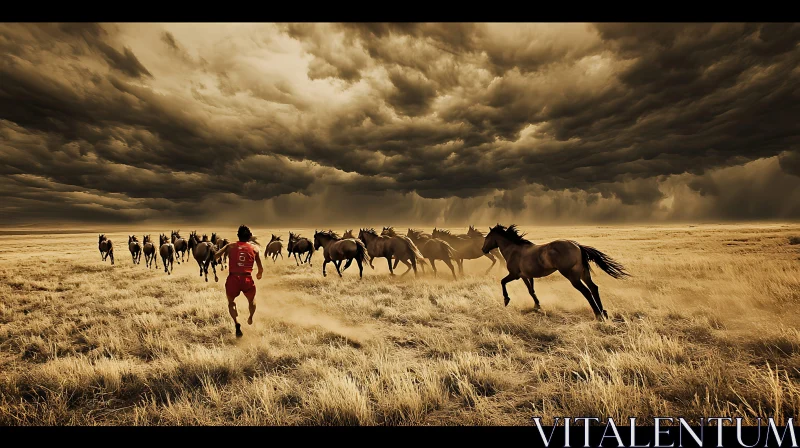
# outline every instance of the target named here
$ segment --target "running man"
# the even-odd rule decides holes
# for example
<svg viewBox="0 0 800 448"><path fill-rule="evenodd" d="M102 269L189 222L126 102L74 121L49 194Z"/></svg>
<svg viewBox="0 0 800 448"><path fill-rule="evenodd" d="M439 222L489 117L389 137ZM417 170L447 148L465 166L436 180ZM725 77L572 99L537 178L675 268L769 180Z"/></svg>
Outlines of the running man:
<svg viewBox="0 0 800 448"><path fill-rule="evenodd" d="M238 315L235 300L242 292L249 302L249 313L248 324L252 325L253 317L256 307L255 301L256 287L251 275L254 262L258 265L258 270L256 278L260 280L263 273L263 269L259 253L249 242L252 236L250 229L243 224L238 230L238 241L228 244L215 253L215 261L227 253L229 261L229 274L226 281L225 286L228 303L229 312L234 321L236 330L236 337L244 336L237 320Z"/></svg>

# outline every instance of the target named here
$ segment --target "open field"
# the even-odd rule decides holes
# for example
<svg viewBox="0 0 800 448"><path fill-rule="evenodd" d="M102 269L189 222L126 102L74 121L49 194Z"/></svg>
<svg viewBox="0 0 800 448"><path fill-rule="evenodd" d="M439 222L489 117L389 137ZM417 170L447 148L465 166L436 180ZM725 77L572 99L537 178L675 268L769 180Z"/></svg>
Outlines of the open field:
<svg viewBox="0 0 800 448"><path fill-rule="evenodd" d="M521 227L535 243L564 237L595 247L624 264L634 278L616 281L594 267L594 279L613 322L596 322L585 299L558 273L534 282L543 310L537 314L521 280L508 284L511 303L504 308L499 280L505 274L499 263L487 276L488 259L464 262L466 278L454 282L440 262L440 276L390 278L383 258L359 280L355 262L340 280L330 264L327 278L321 277L322 252L314 255L313 266L296 266L294 260L264 261L265 277L259 281L255 324L246 325L246 299L237 298L244 337L236 340L222 289L228 271L219 272L220 283L202 281L195 260L178 265L170 277L162 270L132 264L125 233L109 233L115 245L116 266L101 262L95 234L3 235L0 256L0 424L268 424L415 424L529 425L533 416L610 416L622 422L630 416L774 416L778 421L797 416L800 405L800 224L623 227ZM286 236L289 229L253 229L263 244L273 232ZM168 229L130 229L155 237ZM236 229L222 229L222 236L233 239ZM312 238L313 229L300 232Z"/></svg>

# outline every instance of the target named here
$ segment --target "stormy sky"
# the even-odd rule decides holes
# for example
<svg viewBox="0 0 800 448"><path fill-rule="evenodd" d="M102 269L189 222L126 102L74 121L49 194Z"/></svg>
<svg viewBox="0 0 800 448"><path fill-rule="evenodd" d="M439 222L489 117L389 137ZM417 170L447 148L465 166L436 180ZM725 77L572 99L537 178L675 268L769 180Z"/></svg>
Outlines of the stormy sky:
<svg viewBox="0 0 800 448"><path fill-rule="evenodd" d="M320 226L363 222L465 225L469 223L580 223L756 220L797 220L800 214L800 24L251 24L5 24L0 25L0 215L7 226L47 223L223 222L232 224Z"/></svg>

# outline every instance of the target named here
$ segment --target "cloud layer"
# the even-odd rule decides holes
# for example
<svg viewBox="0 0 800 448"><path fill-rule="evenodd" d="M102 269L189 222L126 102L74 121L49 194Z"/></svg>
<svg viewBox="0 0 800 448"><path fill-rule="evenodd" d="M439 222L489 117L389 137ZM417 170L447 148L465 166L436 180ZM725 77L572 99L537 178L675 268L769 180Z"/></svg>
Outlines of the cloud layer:
<svg viewBox="0 0 800 448"><path fill-rule="evenodd" d="M800 134L795 118L800 116L800 24L510 24L0 24L0 132L0 211L8 224L74 221L112 222L190 220L322 225L344 222L397 220L435 224L478 221L581 222L800 218Z"/></svg>

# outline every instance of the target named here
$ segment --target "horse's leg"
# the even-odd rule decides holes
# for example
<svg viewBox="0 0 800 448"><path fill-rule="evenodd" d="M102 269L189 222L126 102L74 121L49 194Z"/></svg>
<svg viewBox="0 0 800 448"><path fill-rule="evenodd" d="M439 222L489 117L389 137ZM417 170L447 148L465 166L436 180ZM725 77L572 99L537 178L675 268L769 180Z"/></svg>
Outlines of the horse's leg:
<svg viewBox="0 0 800 448"><path fill-rule="evenodd" d="M430 263L433 271L434 273L434 277L438 277L438 273L436 268L435 265L435 259L431 258L429 258Z"/></svg>
<svg viewBox="0 0 800 448"><path fill-rule="evenodd" d="M334 262L334 264L336 268L338 274L342 279L342 273L340 269L340 266L342 262L342 260L339 260L338 263Z"/></svg>
<svg viewBox="0 0 800 448"><path fill-rule="evenodd" d="M212 258L211 263L212 269L214 274L215 282L218 282L219 280L216 271L216 263Z"/></svg>
<svg viewBox="0 0 800 448"><path fill-rule="evenodd" d="M599 293L599 289L596 284L592 281L591 276L589 270L584 268L582 274L582 278L583 282L587 285L596 303L604 318L608 318L607 313L603 306Z"/></svg>
<svg viewBox="0 0 800 448"><path fill-rule="evenodd" d="M406 260L402 260L402 262L406 267L407 265L407 269L401 276L401 277L404 276L410 272L412 268L412 264L408 261ZM414 268L415 273L416 273L416 269Z"/></svg>
<svg viewBox="0 0 800 448"><path fill-rule="evenodd" d="M395 275L393 271L394 271L392 265L391 261L391 257L386 257L388 266L390 271L390 275L393 276Z"/></svg>
<svg viewBox="0 0 800 448"><path fill-rule="evenodd" d="M109 252L110 254L111 260L111 264L114 265L115 263L114 264L114 259L113 250Z"/></svg>
<svg viewBox="0 0 800 448"><path fill-rule="evenodd" d="M493 250L489 252L491 253L500 261L500 265L499 268L501 269L506 265L506 261L504 257L499 249L493 249Z"/></svg>
<svg viewBox="0 0 800 448"><path fill-rule="evenodd" d="M590 291L581 281L581 272L575 269L570 270L560 270L559 272L570 281L574 288L581 292L589 303L594 313L597 320L602 320L602 314L595 301Z"/></svg>
<svg viewBox="0 0 800 448"><path fill-rule="evenodd" d="M516 280L520 277L519 276L515 274L509 273L508 275L501 280L502 291L503 293L505 306L507 306L510 301L510 297L508 295L506 285L508 282Z"/></svg>
<svg viewBox="0 0 800 448"><path fill-rule="evenodd" d="M395 256L395 260L394 264L393 269L396 269L400 261L400 259L396 257Z"/></svg>
<svg viewBox="0 0 800 448"><path fill-rule="evenodd" d="M494 257L490 252L485 254L485 256L489 258L492 261L492 265L486 270L484 275L487 275L491 270L493 268L497 261L496 257Z"/></svg>
<svg viewBox="0 0 800 448"><path fill-rule="evenodd" d="M342 271L343 272L352 264L353 258L349 258L351 259L348 259Z"/></svg>
<svg viewBox="0 0 800 448"><path fill-rule="evenodd" d="M459 269L459 274L463 276L463 264L464 260L465 259L461 258L457 260L456 259Z"/></svg>
<svg viewBox="0 0 800 448"><path fill-rule="evenodd" d="M454 267L450 259L448 258L444 258L443 261L449 268L450 269L453 276L454 280L457 280L457 278Z"/></svg>
<svg viewBox="0 0 800 448"><path fill-rule="evenodd" d="M533 299L535 303L535 305L534 309L540 309L540 304L534 290L534 281L533 279L523 278L523 282L526 284L529 293Z"/></svg>
<svg viewBox="0 0 800 448"><path fill-rule="evenodd" d="M419 276L418 275L417 267L416 256L412 256L410 260L412 267L414 271L415 277Z"/></svg>
<svg viewBox="0 0 800 448"><path fill-rule="evenodd" d="M325 258L324 259L322 269L323 276L325 277L327 276L326 271L326 266L329 261L330 263L330 261L327 257Z"/></svg>
<svg viewBox="0 0 800 448"><path fill-rule="evenodd" d="M359 269L359 275L360 279L363 278L363 267L362 263L361 258L357 256L356 259L357 265Z"/></svg>

